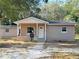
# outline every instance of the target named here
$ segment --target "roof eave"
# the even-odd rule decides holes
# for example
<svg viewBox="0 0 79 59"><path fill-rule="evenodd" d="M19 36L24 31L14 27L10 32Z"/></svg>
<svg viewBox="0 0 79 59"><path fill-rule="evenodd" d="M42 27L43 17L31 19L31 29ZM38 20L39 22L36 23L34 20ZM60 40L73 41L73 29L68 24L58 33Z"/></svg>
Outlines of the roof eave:
<svg viewBox="0 0 79 59"><path fill-rule="evenodd" d="M75 24L47 24L50 25L71 25L75 26Z"/></svg>
<svg viewBox="0 0 79 59"><path fill-rule="evenodd" d="M17 22L17 21L13 23L18 24L50 24L48 22L44 22L38 23L25 23Z"/></svg>

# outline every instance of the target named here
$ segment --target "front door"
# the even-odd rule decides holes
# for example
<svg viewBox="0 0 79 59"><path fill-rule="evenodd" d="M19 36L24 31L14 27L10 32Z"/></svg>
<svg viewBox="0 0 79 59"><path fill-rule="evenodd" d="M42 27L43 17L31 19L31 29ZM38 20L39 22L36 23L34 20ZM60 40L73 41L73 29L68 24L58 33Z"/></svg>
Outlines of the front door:
<svg viewBox="0 0 79 59"><path fill-rule="evenodd" d="M39 26L39 36L37 37L41 38L44 38L44 26Z"/></svg>

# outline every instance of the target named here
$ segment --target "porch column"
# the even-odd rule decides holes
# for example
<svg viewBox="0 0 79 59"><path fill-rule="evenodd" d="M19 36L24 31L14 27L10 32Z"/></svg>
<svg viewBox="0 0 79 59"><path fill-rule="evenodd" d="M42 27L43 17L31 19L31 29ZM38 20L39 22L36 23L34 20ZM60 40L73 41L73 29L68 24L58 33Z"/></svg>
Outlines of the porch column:
<svg viewBox="0 0 79 59"><path fill-rule="evenodd" d="M38 22L36 25L36 37L38 40Z"/></svg>
<svg viewBox="0 0 79 59"><path fill-rule="evenodd" d="M46 23L45 25L45 42L46 40Z"/></svg>
<svg viewBox="0 0 79 59"><path fill-rule="evenodd" d="M19 24L17 24L17 37L19 33Z"/></svg>
<svg viewBox="0 0 79 59"><path fill-rule="evenodd" d="M17 36L21 36L21 25L19 24L17 24Z"/></svg>
<svg viewBox="0 0 79 59"><path fill-rule="evenodd" d="M21 31L22 33L21 29L22 31L21 23L19 29L20 29L20 33L19 33L21 37Z"/></svg>

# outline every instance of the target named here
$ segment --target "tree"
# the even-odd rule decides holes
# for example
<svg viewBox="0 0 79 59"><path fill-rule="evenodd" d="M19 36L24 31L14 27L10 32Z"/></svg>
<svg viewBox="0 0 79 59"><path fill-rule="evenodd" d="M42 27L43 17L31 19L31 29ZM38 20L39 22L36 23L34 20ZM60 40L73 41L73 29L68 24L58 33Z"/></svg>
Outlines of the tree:
<svg viewBox="0 0 79 59"><path fill-rule="evenodd" d="M46 19L53 20L63 20L64 16L65 18L66 13L65 9L61 6L60 6L57 4L45 4L45 6L41 8L41 12L39 14L40 16Z"/></svg>
<svg viewBox="0 0 79 59"><path fill-rule="evenodd" d="M68 0L64 7L66 8L64 9L66 9L68 14L67 15L65 18L66 19L77 22L79 22L79 0Z"/></svg>
<svg viewBox="0 0 79 59"><path fill-rule="evenodd" d="M46 3L49 1L47 0L42 0Z"/></svg>
<svg viewBox="0 0 79 59"><path fill-rule="evenodd" d="M33 14L35 10L36 12L37 6L35 6L39 3L38 2L37 0L19 0L21 1L17 0L0 0L0 9L1 11L0 16L3 18L2 21L4 18L4 21L6 17L7 21L11 20L13 22L19 19L21 19L27 17L31 15L32 12ZM5 4L5 2L6 2L6 3ZM3 16L4 17L2 17L2 16ZM4 23L4 22L3 21L3 23Z"/></svg>

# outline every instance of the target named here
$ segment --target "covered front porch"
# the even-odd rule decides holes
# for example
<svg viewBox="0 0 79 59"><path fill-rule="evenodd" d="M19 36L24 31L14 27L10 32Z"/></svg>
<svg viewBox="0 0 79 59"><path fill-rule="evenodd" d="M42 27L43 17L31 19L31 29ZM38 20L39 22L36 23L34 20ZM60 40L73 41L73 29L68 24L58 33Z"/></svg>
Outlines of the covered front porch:
<svg viewBox="0 0 79 59"><path fill-rule="evenodd" d="M19 21L14 22L17 24L17 37L21 37L19 39L28 40L32 39L30 37L30 32L33 32L34 34L34 40L41 41L46 41L46 27L48 26L46 26L48 22L32 17L27 18Z"/></svg>

